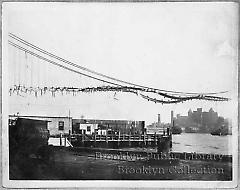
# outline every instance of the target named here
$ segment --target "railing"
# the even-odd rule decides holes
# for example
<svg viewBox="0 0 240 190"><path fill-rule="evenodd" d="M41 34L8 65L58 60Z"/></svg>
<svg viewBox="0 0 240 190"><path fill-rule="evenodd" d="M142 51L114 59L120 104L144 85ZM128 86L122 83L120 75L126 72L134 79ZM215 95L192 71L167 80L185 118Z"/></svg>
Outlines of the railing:
<svg viewBox="0 0 240 190"><path fill-rule="evenodd" d="M94 135L78 134L74 134L70 136L73 138L76 138L81 140L84 141L155 141L159 138L163 137L163 135Z"/></svg>

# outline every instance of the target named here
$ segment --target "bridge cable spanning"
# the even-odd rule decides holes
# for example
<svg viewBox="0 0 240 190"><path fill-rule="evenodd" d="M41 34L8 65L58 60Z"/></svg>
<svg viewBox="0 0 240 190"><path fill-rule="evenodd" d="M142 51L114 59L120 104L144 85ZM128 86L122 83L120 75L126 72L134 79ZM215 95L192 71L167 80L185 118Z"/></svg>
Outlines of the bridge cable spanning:
<svg viewBox="0 0 240 190"><path fill-rule="evenodd" d="M23 47L23 46L13 42L9 40L8 43L12 46L33 56L38 58L51 64L86 77L106 83L112 86L103 86L82 88L66 87L26 87L22 85L15 85L9 90L10 94L13 93L26 92L35 93L35 96L40 93L41 95L49 91L50 91L54 97L56 92L72 92L74 95L80 92L104 92L109 91L122 92L126 92L133 93L139 95L143 98L156 103L168 104L175 103L183 102L189 100L198 100L221 101L226 101L230 100L227 98L216 96L212 96L217 94L226 93L227 91L222 92L206 93L188 93L184 92L163 90L144 86L128 82L111 77L94 71L71 62L66 60L40 48L22 39L11 33L10 32L9 37L18 42L32 49L50 57L58 60L57 62L49 59L30 50ZM168 99L166 100L152 97L144 94L149 93L157 95ZM77 70L69 67L59 63L62 62L73 67L79 69ZM78 70L90 72L92 74L86 74ZM94 74L103 77L104 79L91 75ZM108 79L113 81L106 80Z"/></svg>
<svg viewBox="0 0 240 190"><path fill-rule="evenodd" d="M194 92L189 93L185 92L173 91L166 90L154 88L132 83L121 80L105 75L89 69L66 60L47 51L42 49L39 47L34 45L11 33L9 33L9 37L13 38L13 39L26 45L40 52L58 60L68 64L70 65L91 73L94 74L110 79L118 82L123 83L134 86L156 90L164 92L170 92L176 94L174 93L185 94L200 94L198 93L192 93ZM225 93L228 91L223 91L223 92L205 93L200 93L203 94L218 94Z"/></svg>

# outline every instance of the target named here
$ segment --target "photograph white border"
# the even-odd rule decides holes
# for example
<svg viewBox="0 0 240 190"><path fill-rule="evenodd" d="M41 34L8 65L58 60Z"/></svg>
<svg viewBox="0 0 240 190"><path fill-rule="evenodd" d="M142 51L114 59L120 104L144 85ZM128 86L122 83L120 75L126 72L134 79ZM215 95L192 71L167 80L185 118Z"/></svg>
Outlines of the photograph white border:
<svg viewBox="0 0 240 190"><path fill-rule="evenodd" d="M136 188L201 188L233 188L237 186L238 180L238 149L234 147L238 147L238 128L233 128L233 140L232 138L233 156L232 164L233 166L233 181L202 181L188 180L184 181L180 180L158 180L160 181L152 180L9 180L9 173L8 134L8 83L7 85L8 77L8 71L7 62L8 58L7 51L7 45L8 31L6 23L7 18L6 14L7 10L7 7L10 2L4 2L2 5L2 65L2 165L3 183L3 187L14 188L64 188L87 187L96 187L100 188L107 187ZM236 116L233 125L238 125L238 104L236 104L235 112ZM238 78L238 73L236 70L236 83Z"/></svg>

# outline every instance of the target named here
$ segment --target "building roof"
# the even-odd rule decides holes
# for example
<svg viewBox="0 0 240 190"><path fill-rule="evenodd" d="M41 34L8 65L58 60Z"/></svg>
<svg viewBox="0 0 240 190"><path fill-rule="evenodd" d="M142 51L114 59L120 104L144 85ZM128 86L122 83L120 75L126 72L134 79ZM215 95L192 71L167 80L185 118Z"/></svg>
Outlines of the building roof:
<svg viewBox="0 0 240 190"><path fill-rule="evenodd" d="M73 119L73 123L87 123L96 124L94 123L99 124L135 124L135 121L137 125L138 124L142 122L143 122L145 121L140 121L124 120L107 120L91 119Z"/></svg>
<svg viewBox="0 0 240 190"><path fill-rule="evenodd" d="M72 120L72 117L62 116L44 116L30 115L9 115L9 117L14 117L29 118L71 118Z"/></svg>
<svg viewBox="0 0 240 190"><path fill-rule="evenodd" d="M51 121L43 119L38 119L40 118L36 119L24 117L17 117L18 119L23 120L33 121L37 121L40 122L38 121L43 122L51 122Z"/></svg>

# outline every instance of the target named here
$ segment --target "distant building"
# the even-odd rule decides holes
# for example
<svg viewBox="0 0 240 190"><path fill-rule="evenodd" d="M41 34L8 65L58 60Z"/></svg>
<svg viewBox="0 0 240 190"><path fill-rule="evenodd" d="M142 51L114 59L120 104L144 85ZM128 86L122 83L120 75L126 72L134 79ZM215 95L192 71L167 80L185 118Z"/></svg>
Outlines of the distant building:
<svg viewBox="0 0 240 190"><path fill-rule="evenodd" d="M179 114L177 114L177 116L174 120L175 123L173 124L178 125L181 127L181 126L185 126L188 125L188 116L182 116Z"/></svg>
<svg viewBox="0 0 240 190"><path fill-rule="evenodd" d="M185 131L201 132L206 133L210 131L211 129L217 125L218 118L218 113L213 110L212 107L207 113L206 111L204 112L203 113L202 108L197 108L197 110L196 111L192 111L190 108L187 116L182 116L179 114L177 114L177 116L173 118L174 122L174 124L182 128L182 129L185 128Z"/></svg>

